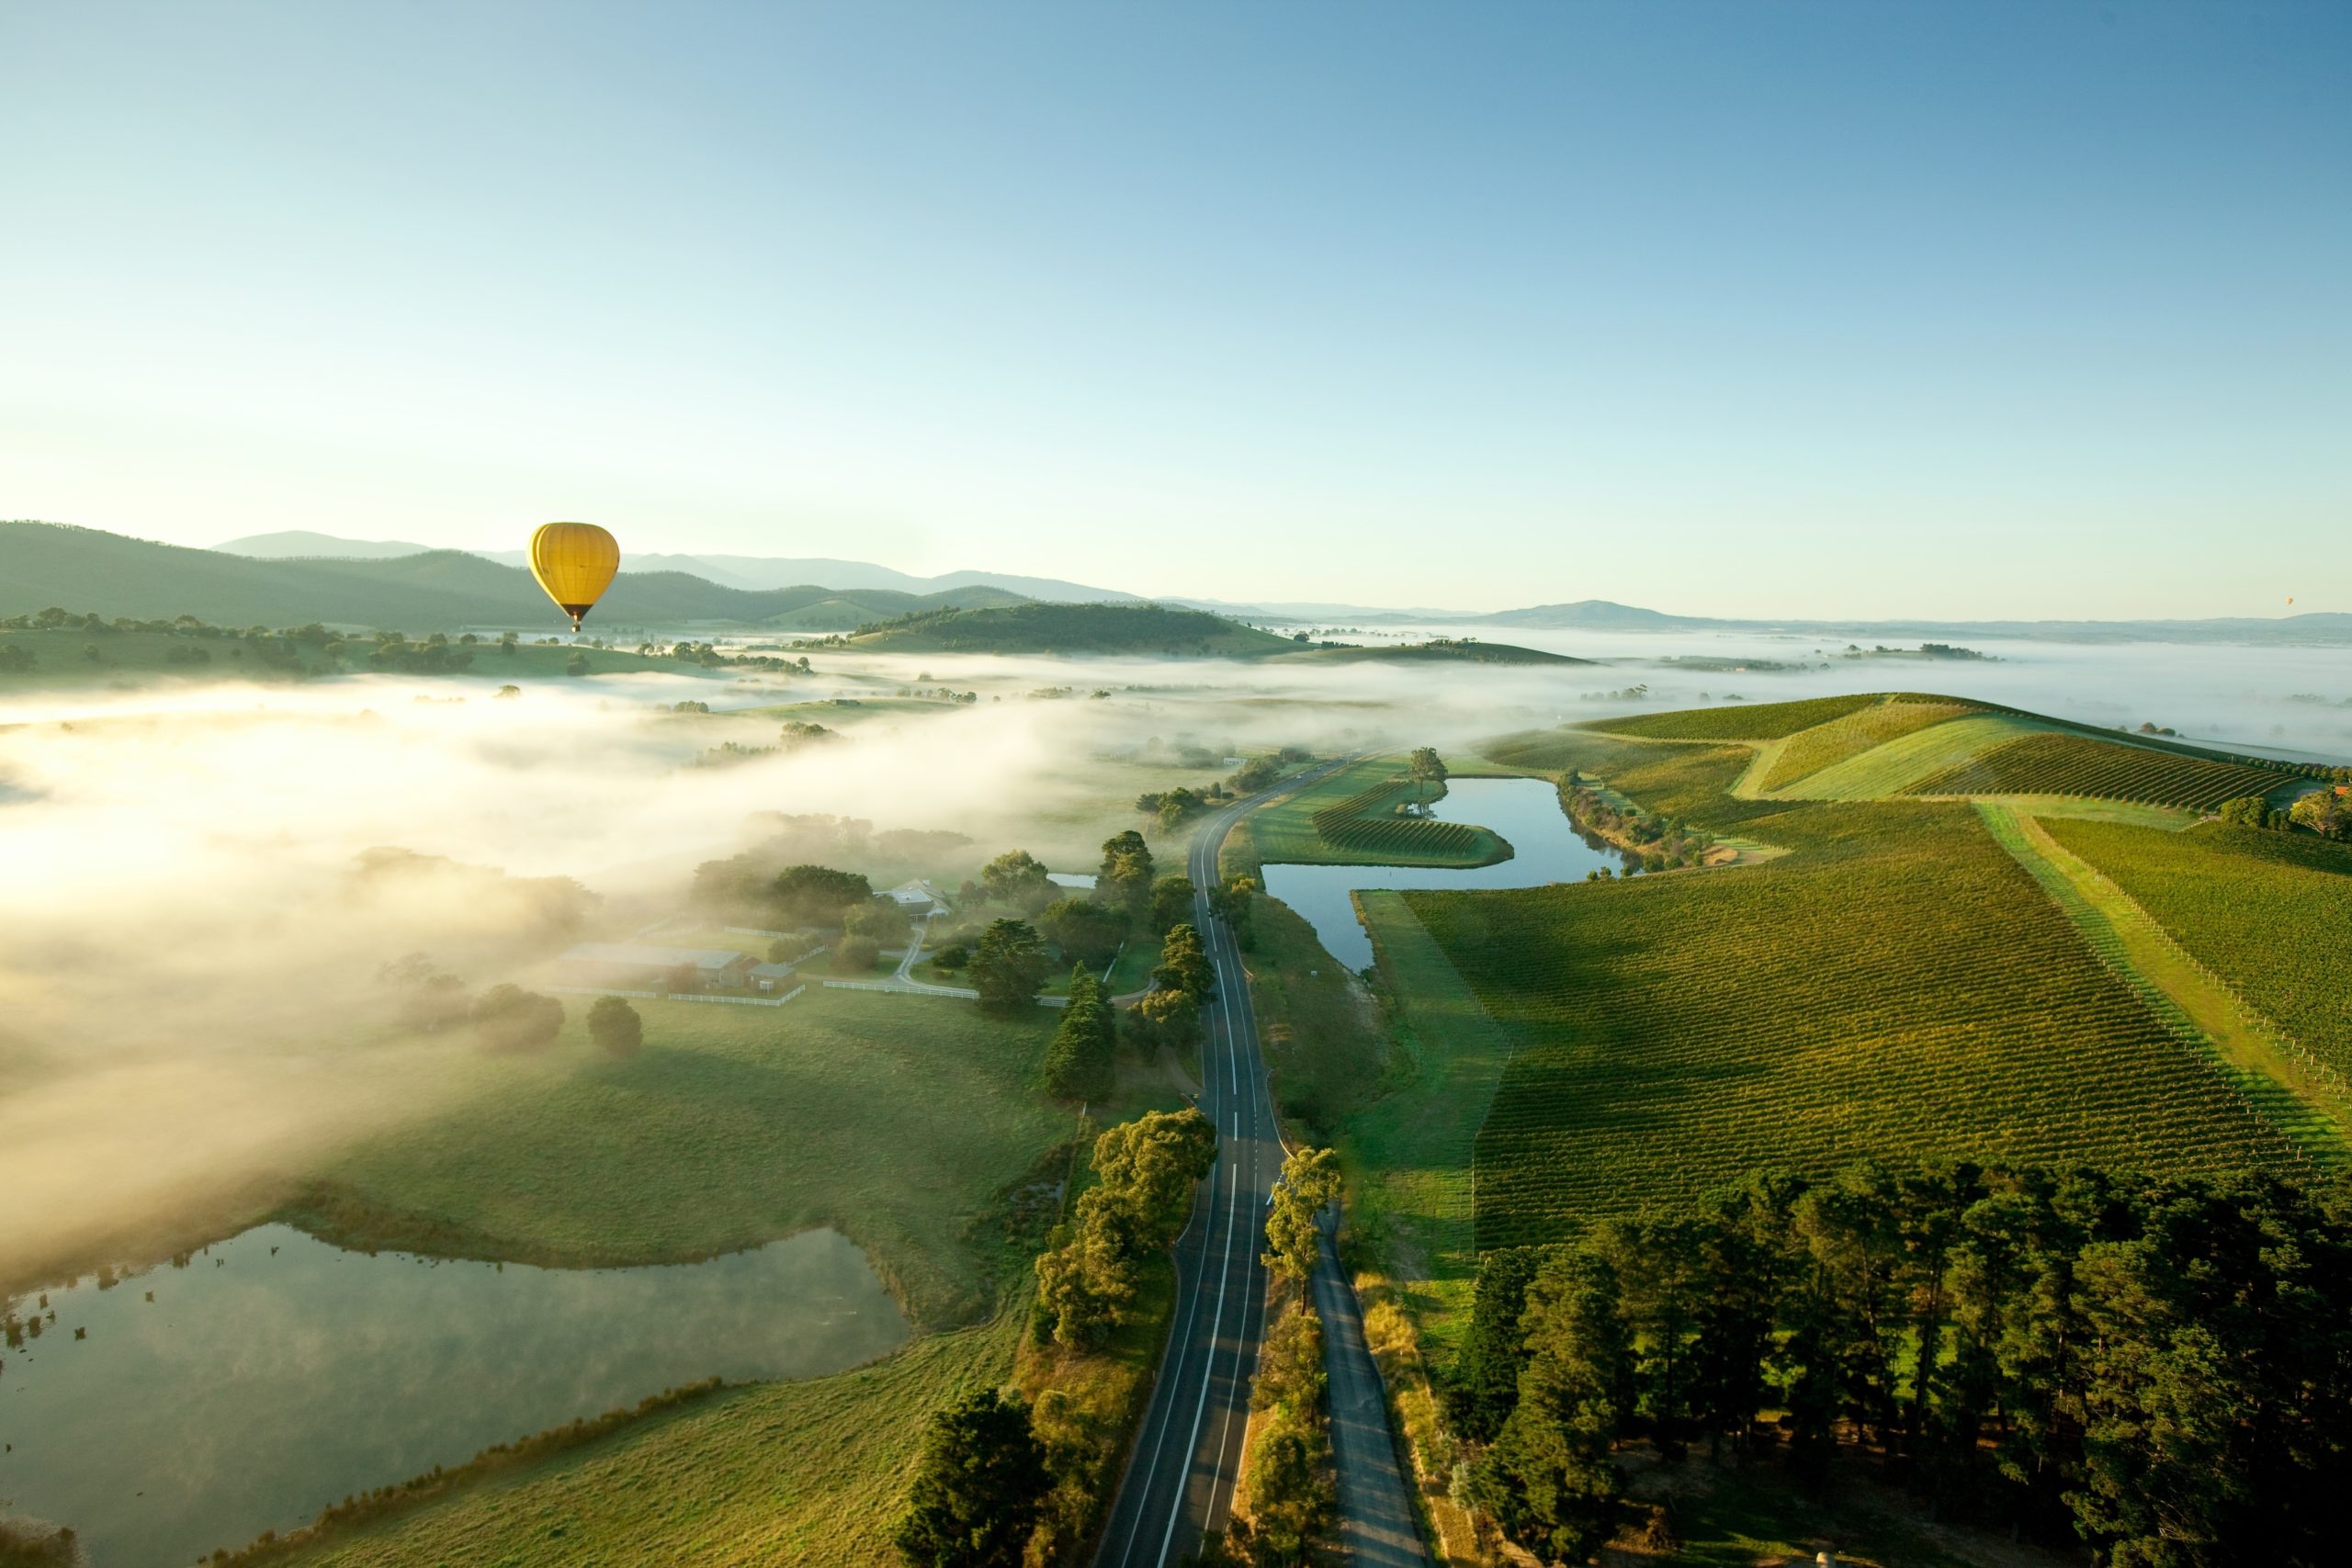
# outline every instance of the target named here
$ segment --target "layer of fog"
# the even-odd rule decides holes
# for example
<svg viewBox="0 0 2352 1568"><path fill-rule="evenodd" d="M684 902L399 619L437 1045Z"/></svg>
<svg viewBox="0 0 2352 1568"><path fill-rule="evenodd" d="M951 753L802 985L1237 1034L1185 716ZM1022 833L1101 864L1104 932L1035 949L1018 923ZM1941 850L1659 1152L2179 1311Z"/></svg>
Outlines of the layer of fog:
<svg viewBox="0 0 2352 1568"><path fill-rule="evenodd" d="M760 813L821 813L967 836L970 869L1003 848L1031 847L1060 869L1087 870L1101 838L1133 822L1132 793L1217 777L1236 749L1464 740L1485 730L1547 720L1559 694L1552 673L1038 660L870 659L823 663L817 678L618 676L535 682L511 700L482 680L359 677L277 687L228 685L36 696L0 710L0 1287L229 1222L355 1140L441 1111L471 1083L463 1029L421 1038L395 1031L382 966L415 952L474 987L520 976L575 939L623 937L676 910L694 865L754 841ZM777 717L726 709L848 697L861 706L798 708L841 738L724 766L688 765L725 740L755 749L777 744ZM548 878L574 878L597 897L585 922L553 928ZM911 685L974 693L970 704L900 704L895 694ZM664 712L686 699L709 703L711 715Z"/></svg>
<svg viewBox="0 0 2352 1568"><path fill-rule="evenodd" d="M419 1039L393 1030L381 966L414 952L476 986L521 976L573 939L623 937L677 909L694 865L756 841L762 813L828 814L965 835L967 869L1005 848L1032 848L1058 870L1086 870L1102 836L1133 823L1132 793L1214 779L1235 751L1267 746L1465 745L1482 735L1638 708L1882 688L1951 691L2105 724L2154 720L2197 737L2342 757L2351 753L2352 651L1989 644L1999 663L1837 659L1796 673L1674 669L1667 656L1815 663L1813 643L1744 637L1515 633L1512 639L1610 662L1583 667L817 655L817 675L614 675L536 682L509 701L483 680L357 677L276 688L228 685L36 696L0 713L0 1286L107 1247L153 1245L158 1213L183 1230L236 1215L353 1140L438 1111L468 1085L465 1030ZM778 715L740 710L787 704L841 738L723 766L688 765L726 740L755 750L778 744ZM596 897L583 922L551 927L548 878L573 878ZM969 704L899 702L909 688L973 694ZM381 847L406 851L363 873L359 856ZM666 712L687 699L709 704L710 715Z"/></svg>
<svg viewBox="0 0 2352 1568"><path fill-rule="evenodd" d="M1883 690L1925 691L1994 702L2103 727L2152 724L2175 728L2184 739L2339 761L2352 761L2352 649L2141 643L2104 644L1993 639L1973 645L1986 660L1846 658L1847 639L1750 632L1620 633L1490 628L1483 639L1606 661L1601 668L1570 671L1558 684L1571 698L1557 708L1568 721L1632 710L1663 710L1723 701L1732 694L1754 702ZM1804 665L1797 671L1675 669L1664 661L1679 659ZM1399 629L1402 641L1444 634L1441 628ZM1611 696L1638 683L1648 691L1635 703Z"/></svg>

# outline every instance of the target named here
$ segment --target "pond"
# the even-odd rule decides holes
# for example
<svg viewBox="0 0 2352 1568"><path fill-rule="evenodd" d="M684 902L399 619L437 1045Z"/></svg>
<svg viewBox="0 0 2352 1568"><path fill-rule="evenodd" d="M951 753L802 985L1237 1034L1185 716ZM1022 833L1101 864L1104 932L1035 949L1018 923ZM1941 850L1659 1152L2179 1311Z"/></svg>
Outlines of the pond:
<svg viewBox="0 0 2352 1568"><path fill-rule="evenodd" d="M345 1251L286 1226L269 1225L102 1289L96 1279L10 1303L17 1319L42 1318L42 1333L0 1353L0 1515L74 1527L95 1568L191 1563L211 1550L302 1524L338 1499L467 1459L481 1450L713 1375L731 1380L812 1377L866 1361L904 1343L910 1327L861 1251L839 1232L820 1230L692 1265L605 1269L556 1269Z"/></svg>
<svg viewBox="0 0 2352 1568"><path fill-rule="evenodd" d="M1561 808L1555 785L1539 778L1455 778L1430 809L1434 817L1485 826L1500 834L1516 851L1510 859L1477 869L1272 863L1262 866L1266 892L1289 905L1313 926L1325 949L1350 969L1362 970L1374 962L1370 942L1357 919L1350 895L1357 889L1513 888L1583 879L1602 867L1622 874L1628 868L1625 855L1604 841L1580 834Z"/></svg>

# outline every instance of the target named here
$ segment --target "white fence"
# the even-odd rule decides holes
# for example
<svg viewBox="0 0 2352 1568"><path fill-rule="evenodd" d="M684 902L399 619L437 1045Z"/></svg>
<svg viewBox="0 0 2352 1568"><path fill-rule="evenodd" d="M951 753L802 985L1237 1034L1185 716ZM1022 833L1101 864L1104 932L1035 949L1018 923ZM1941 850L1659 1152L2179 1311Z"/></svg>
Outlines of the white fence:
<svg viewBox="0 0 2352 1568"><path fill-rule="evenodd" d="M693 992L675 992L665 994L646 990L558 986L546 986L545 990L558 994L607 996L685 1002L769 1007L781 1007L804 992L807 987L803 984L782 996L774 998L725 996Z"/></svg>

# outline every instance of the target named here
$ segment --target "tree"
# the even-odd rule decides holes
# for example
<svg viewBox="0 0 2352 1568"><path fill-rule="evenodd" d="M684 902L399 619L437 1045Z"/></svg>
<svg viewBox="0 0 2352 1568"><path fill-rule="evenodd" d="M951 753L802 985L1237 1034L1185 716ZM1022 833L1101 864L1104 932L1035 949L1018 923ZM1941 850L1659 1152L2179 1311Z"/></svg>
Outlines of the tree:
<svg viewBox="0 0 2352 1568"><path fill-rule="evenodd" d="M1142 1258L1170 1247L1188 1219L1194 1188L1215 1163L1216 1131L1196 1109L1178 1112L1155 1112L1107 1130L1097 1138L1091 1159L1096 1184L1080 1196L1072 1224L1057 1230L1053 1247L1036 1259L1038 1326L1062 1344L1083 1347L1098 1344L1123 1320L1136 1293L1136 1266Z"/></svg>
<svg viewBox="0 0 2352 1568"><path fill-rule="evenodd" d="M911 920L906 910L892 898L884 896L850 907L843 917L843 930L848 936L864 939L878 948L902 945L911 938Z"/></svg>
<svg viewBox="0 0 2352 1568"><path fill-rule="evenodd" d="M1303 1147L1286 1156L1280 1182L1273 1192L1265 1230L1269 1249L1261 1260L1272 1272L1304 1289L1320 1260L1319 1214L1340 1196L1340 1176L1335 1151Z"/></svg>
<svg viewBox="0 0 2352 1568"><path fill-rule="evenodd" d="M1094 893L1096 898L1124 909L1130 920L1140 920L1148 908L1154 874L1152 856L1141 834L1130 829L1104 841Z"/></svg>
<svg viewBox="0 0 2352 1568"><path fill-rule="evenodd" d="M1248 795L1256 794L1271 786L1280 777L1280 765L1272 755L1262 754L1247 760L1227 780L1227 786L1236 795Z"/></svg>
<svg viewBox="0 0 2352 1568"><path fill-rule="evenodd" d="M474 1002L469 1017L485 1043L500 1049L530 1049L550 1043L561 1028L565 1016L561 1003L551 997L526 991L512 983L492 987Z"/></svg>
<svg viewBox="0 0 2352 1568"><path fill-rule="evenodd" d="M1255 878L1238 874L1224 886L1211 891L1210 899L1213 913L1225 921L1238 947L1246 952L1254 950L1254 896L1261 890Z"/></svg>
<svg viewBox="0 0 2352 1568"><path fill-rule="evenodd" d="M1424 792L1429 784L1442 785L1450 775L1436 748L1423 746L1413 750L1408 758L1408 771L1416 786L1416 801L1425 798Z"/></svg>
<svg viewBox="0 0 2352 1568"><path fill-rule="evenodd" d="M1040 1076L1047 1092L1060 1099L1091 1100L1108 1093L1113 1082L1116 1030L1114 1013L1103 997L1101 983L1082 966L1072 972L1068 1007L1045 1055Z"/></svg>
<svg viewBox="0 0 2352 1568"><path fill-rule="evenodd" d="M982 868L980 883L989 899L1034 915L1059 897L1046 866L1027 852L1016 850L998 855Z"/></svg>
<svg viewBox="0 0 2352 1568"><path fill-rule="evenodd" d="M1173 874L1158 877L1153 886L1148 907L1148 929L1156 934L1164 934L1176 925L1192 919L1195 889L1187 876Z"/></svg>
<svg viewBox="0 0 2352 1568"><path fill-rule="evenodd" d="M574 677L585 676L591 672L591 667L584 651L575 649L569 658L564 668L565 675Z"/></svg>
<svg viewBox="0 0 2352 1568"><path fill-rule="evenodd" d="M907 1511L894 1538L899 1550L915 1568L1019 1568L1050 1483L1045 1453L1035 1434L1028 1407L1022 1400L985 1389L972 1392L933 1416L923 1434Z"/></svg>
<svg viewBox="0 0 2352 1568"><path fill-rule="evenodd" d="M1456 1427L1465 1436L1481 1442L1491 1442L1517 1404L1523 1337L1521 1325L1527 1290L1535 1274L1540 1254L1532 1247L1492 1249L1480 1257L1470 1324L1455 1366L1455 1378L1446 1399Z"/></svg>
<svg viewBox="0 0 2352 1568"><path fill-rule="evenodd" d="M2217 813L2220 821L2226 826L2252 829L2267 829L2277 825L2278 814L2271 810L2263 796L2249 795L2233 798L2222 803Z"/></svg>
<svg viewBox="0 0 2352 1568"><path fill-rule="evenodd" d="M1123 912L1113 906L1076 897L1063 897L1046 907L1036 919L1040 930L1069 959L1093 965L1107 964L1116 955L1130 926Z"/></svg>
<svg viewBox="0 0 2352 1568"><path fill-rule="evenodd" d="M1130 1028L1144 1053L1162 1046L1180 1052L1198 1043L1201 1037L1200 1005L1192 993L1180 989L1156 989L1142 997L1127 1013Z"/></svg>
<svg viewBox="0 0 2352 1568"><path fill-rule="evenodd" d="M588 1030L593 1042L615 1056L633 1055L643 1044L641 1018L627 999L615 996L602 996L592 1004L587 1018Z"/></svg>
<svg viewBox="0 0 2352 1568"><path fill-rule="evenodd" d="M1033 1004L1052 963L1036 931L1024 921L1000 918L990 923L977 943L967 970L984 1007L1003 1010Z"/></svg>
<svg viewBox="0 0 2352 1568"><path fill-rule="evenodd" d="M867 973L875 968L879 957L879 948L873 940L861 936L848 936L834 946L832 969L838 974L854 975Z"/></svg>
<svg viewBox="0 0 2352 1568"><path fill-rule="evenodd" d="M1195 928L1189 923L1174 925L1168 932L1163 944L1160 962L1150 976L1155 988L1183 992L1198 1004L1214 993L1215 973Z"/></svg>
<svg viewBox="0 0 2352 1568"><path fill-rule="evenodd" d="M2294 824L2331 840L2352 839L2352 810L2347 810L2346 802L2331 788L2324 787L2298 798L2290 808L2289 818Z"/></svg>
<svg viewBox="0 0 2352 1568"><path fill-rule="evenodd" d="M1548 1562L1581 1562L1600 1550L1613 1532L1621 1481L1609 1455L1624 1414L1619 1400L1628 1379L1626 1337L1618 1313L1616 1279L1605 1261L1591 1252L1572 1251L1545 1259L1529 1286L1521 1322L1529 1356L1521 1375L1517 1404L1479 1467L1473 1486L1510 1537Z"/></svg>
<svg viewBox="0 0 2352 1568"><path fill-rule="evenodd" d="M1300 1418L1280 1418L1261 1435L1252 1455L1249 1482L1250 1524L1248 1558L1269 1568L1306 1562L1315 1542L1327 1532L1337 1510L1331 1487L1324 1476L1329 1462L1328 1439L1318 1425Z"/></svg>
<svg viewBox="0 0 2352 1568"><path fill-rule="evenodd" d="M770 885L770 898L775 917L785 924L830 925L838 923L846 908L870 900L875 893L865 875L813 864L796 864L776 874ZM702 886L704 868L696 869L697 893ZM723 886L724 874L714 874L714 880ZM707 863L722 867L731 863Z"/></svg>

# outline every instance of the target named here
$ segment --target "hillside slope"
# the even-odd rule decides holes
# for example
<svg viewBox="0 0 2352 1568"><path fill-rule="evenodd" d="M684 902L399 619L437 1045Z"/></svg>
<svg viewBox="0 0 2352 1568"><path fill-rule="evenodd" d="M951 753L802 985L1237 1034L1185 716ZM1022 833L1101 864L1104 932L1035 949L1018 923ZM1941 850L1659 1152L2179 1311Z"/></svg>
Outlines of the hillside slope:
<svg viewBox="0 0 2352 1568"><path fill-rule="evenodd" d="M396 627L411 633L469 626L560 627L559 616L526 571L458 550L438 550L388 558L255 558L141 540L91 529L33 522L0 522L0 615L29 614L50 606L150 619L187 614L214 624L285 626L317 620L337 625ZM1025 602L1001 589L974 586L922 597L877 589L846 592L807 585L753 591L727 587L679 572L623 571L595 612L593 624L609 626L717 626L831 631L910 612L999 606Z"/></svg>
<svg viewBox="0 0 2352 1568"><path fill-rule="evenodd" d="M2310 770L2271 759L2229 753L2160 737L2112 731L1974 700L1913 693L1881 693L1651 714L1594 722L1589 729L1623 738L1679 743L1736 742L1755 748L1756 764L1738 789L1743 795L1784 800L1866 800L1905 796L1958 798L2062 797L2208 811L2232 797L2290 790Z"/></svg>
<svg viewBox="0 0 2352 1568"><path fill-rule="evenodd" d="M1140 656L1262 658L1297 650L1293 641L1207 613L1157 604L1046 604L1034 602L995 608L923 612L868 626L846 640L849 647L874 651L913 652L1131 654Z"/></svg>

